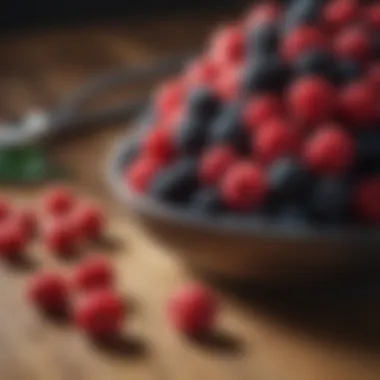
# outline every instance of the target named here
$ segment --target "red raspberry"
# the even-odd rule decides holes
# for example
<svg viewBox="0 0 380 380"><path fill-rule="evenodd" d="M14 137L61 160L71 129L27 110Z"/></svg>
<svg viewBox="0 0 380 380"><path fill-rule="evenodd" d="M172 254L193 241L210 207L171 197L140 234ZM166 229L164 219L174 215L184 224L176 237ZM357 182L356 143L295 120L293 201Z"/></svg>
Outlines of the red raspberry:
<svg viewBox="0 0 380 380"><path fill-rule="evenodd" d="M380 179L379 177L373 177L362 182L358 187L356 191L354 203L355 210L362 220L371 223L378 225L380 224Z"/></svg>
<svg viewBox="0 0 380 380"><path fill-rule="evenodd" d="M302 26L292 31L285 37L282 48L282 54L285 59L289 61L293 61L297 59L301 54L308 50L322 48L324 48L327 44L325 37L321 31L317 28L309 26Z"/></svg>
<svg viewBox="0 0 380 380"><path fill-rule="evenodd" d="M227 170L235 163L237 159L237 155L235 151L229 146L215 146L208 150L204 155L201 160L200 167L200 178L202 182L206 185L215 185L219 183L222 179Z"/></svg>
<svg viewBox="0 0 380 380"><path fill-rule="evenodd" d="M238 97L238 93L240 88L241 69L234 66L230 66L232 67L225 68L223 74L216 80L215 85L215 91L221 99L227 102L234 100Z"/></svg>
<svg viewBox="0 0 380 380"><path fill-rule="evenodd" d="M221 187L221 194L225 204L229 206L231 209L244 211L260 205L263 201L267 192L267 184L264 172L261 167L253 163L244 161L234 164L228 171L224 177Z"/></svg>
<svg viewBox="0 0 380 380"><path fill-rule="evenodd" d="M7 217L10 213L11 212L11 208L8 200L0 198L0 221Z"/></svg>
<svg viewBox="0 0 380 380"><path fill-rule="evenodd" d="M0 256L6 258L10 258L23 253L28 242L28 236L23 225L19 220L11 218L7 218L0 223Z"/></svg>
<svg viewBox="0 0 380 380"><path fill-rule="evenodd" d="M132 188L136 193L143 194L147 193L154 177L159 171L162 167L162 163L153 157L147 156L141 156L134 161L131 166L127 168L125 175L126 184Z"/></svg>
<svg viewBox="0 0 380 380"><path fill-rule="evenodd" d="M69 294L68 285L65 279L60 275L56 273L40 273L30 279L27 289L27 296L30 302L42 310L50 312L61 312L66 311L69 303Z"/></svg>
<svg viewBox="0 0 380 380"><path fill-rule="evenodd" d="M281 116L283 112L282 106L281 102L279 98L273 95L263 95L259 97L255 97L249 101L244 110L243 115L243 122L246 127L252 132L269 120L273 118L277 118Z"/></svg>
<svg viewBox="0 0 380 380"><path fill-rule="evenodd" d="M186 93L186 88L183 82L179 79L175 79L168 82L161 87L158 92L156 96L156 100L155 104L160 117L165 117L169 113L178 108L182 106Z"/></svg>
<svg viewBox="0 0 380 380"><path fill-rule="evenodd" d="M242 61L244 57L245 53L245 39L244 30L238 25L229 25L229 26L221 28L216 34L212 40L211 45L211 55L215 61L220 64L235 64Z"/></svg>
<svg viewBox="0 0 380 380"><path fill-rule="evenodd" d="M88 239L95 239L99 238L102 234L105 228L106 222L105 216L102 209L98 206L90 204L82 204L76 209L72 215L72 224L77 232L78 236Z"/></svg>
<svg viewBox="0 0 380 380"><path fill-rule="evenodd" d="M64 256L72 254L78 242L78 234L74 226L68 218L61 218L59 219L50 220L48 224L44 227L43 236L44 242L47 249L52 252Z"/></svg>
<svg viewBox="0 0 380 380"><path fill-rule="evenodd" d="M366 19L369 25L376 31L380 31L380 4L374 4L367 7L366 12Z"/></svg>
<svg viewBox="0 0 380 380"><path fill-rule="evenodd" d="M337 36L334 42L334 46L336 54L342 58L356 60L364 61L368 59L370 55L371 51L371 47L370 38L366 32L363 28L355 27L350 27L343 30Z"/></svg>
<svg viewBox="0 0 380 380"><path fill-rule="evenodd" d="M194 62L190 65L186 71L185 76L185 82L192 86L207 85L212 85L217 78L220 71L217 64L209 58L204 57Z"/></svg>
<svg viewBox="0 0 380 380"><path fill-rule="evenodd" d="M279 119L274 119L264 124L257 132L256 136L253 140L254 150L262 161L267 164L282 156L293 153L297 150L299 143L299 139L293 128L285 122L284 122Z"/></svg>
<svg viewBox="0 0 380 380"><path fill-rule="evenodd" d="M170 298L168 304L168 316L170 321L177 330L187 335L197 335L208 332L214 327L219 309L219 304L217 300L210 290L199 284L189 284L178 289Z"/></svg>
<svg viewBox="0 0 380 380"><path fill-rule="evenodd" d="M265 2L265 3L253 6L251 12L250 10L245 18L244 23L247 29L252 29L257 27L258 25L270 22L270 23L277 20L281 14L282 10L280 5L274 2Z"/></svg>
<svg viewBox="0 0 380 380"><path fill-rule="evenodd" d="M307 165L313 170L322 174L329 175L338 175L347 170L353 162L355 158L355 146L353 138L346 132L342 129L335 125L324 125L307 141L304 147L304 158Z"/></svg>
<svg viewBox="0 0 380 380"><path fill-rule="evenodd" d="M31 237L33 236L37 229L37 219L35 213L30 210L25 209L23 210L17 210L12 213L10 217L14 220L21 225L26 235L26 236Z"/></svg>
<svg viewBox="0 0 380 380"><path fill-rule="evenodd" d="M168 128L154 128L148 132L143 143L143 148L145 153L154 157L160 161L165 162L172 160L175 155L175 152L173 139L173 135L172 131Z"/></svg>
<svg viewBox="0 0 380 380"><path fill-rule="evenodd" d="M77 326L87 334L94 338L101 339L118 334L122 329L126 313L125 304L119 295L110 290L104 289L92 292L85 296L77 306L75 312L75 319Z"/></svg>
<svg viewBox="0 0 380 380"><path fill-rule="evenodd" d="M360 127L366 127L376 119L376 111L378 102L374 86L370 82L361 81L349 85L344 89L339 98L340 111L341 111L343 117L350 123L354 123Z"/></svg>
<svg viewBox="0 0 380 380"><path fill-rule="evenodd" d="M333 86L323 78L315 76L310 76L308 77L300 78L291 85L287 97L289 104L289 110L292 117L298 122L308 125L312 125L328 118L334 110L335 106L335 92Z"/></svg>
<svg viewBox="0 0 380 380"><path fill-rule="evenodd" d="M72 209L74 205L76 200L74 195L68 188L64 187L55 187L48 190L43 199L45 208L48 213L52 215L61 215L67 213Z"/></svg>
<svg viewBox="0 0 380 380"><path fill-rule="evenodd" d="M114 272L110 262L104 257L98 256L100 257L91 257L86 260L79 265L76 269L74 273L74 283L76 288L80 290L87 291L91 291L97 289L111 288L114 282Z"/></svg>
<svg viewBox="0 0 380 380"><path fill-rule="evenodd" d="M353 23L358 16L360 12L360 5L357 0L334 0L328 2L325 6L323 11L323 15L324 21L327 27L332 30L339 30L348 25L349 24Z"/></svg>
<svg viewBox="0 0 380 380"><path fill-rule="evenodd" d="M375 64L369 68L368 75L370 83L371 83L378 94L380 94L380 63L377 63Z"/></svg>

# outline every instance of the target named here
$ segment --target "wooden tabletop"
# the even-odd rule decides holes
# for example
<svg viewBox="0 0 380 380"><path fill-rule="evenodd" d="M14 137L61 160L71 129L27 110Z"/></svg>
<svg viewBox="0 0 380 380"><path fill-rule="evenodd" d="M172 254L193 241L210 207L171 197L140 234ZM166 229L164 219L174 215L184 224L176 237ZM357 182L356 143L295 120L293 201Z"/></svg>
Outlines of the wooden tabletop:
<svg viewBox="0 0 380 380"><path fill-rule="evenodd" d="M310 300L304 304L278 299L260 297L248 304L230 293L222 293L223 309L217 330L213 336L201 341L188 341L171 330L165 315L165 302L171 291L191 278L180 262L165 252L113 198L104 178L104 164L112 146L127 131L127 124L114 126L108 125L95 134L54 145L53 154L70 172L70 183L79 193L95 198L109 211L110 219L109 233L115 244L103 248L117 266L120 290L132 299L132 309L126 325L124 339L112 347L95 346L70 325L53 323L36 314L24 303L23 292L28 275L39 268L54 267L69 272L73 263L59 263L37 244L29 253L35 265L21 268L0 267L0 371L2 380L102 380L106 379L161 380L227 379L274 380L368 380L380 378L380 333L378 297L338 299L328 302ZM52 106L85 80L105 70L148 61L165 54L196 48L217 22L226 19L225 15L215 14L210 15L188 14L169 19L127 21L124 25L95 25L83 27L72 27L0 38L0 116L5 118L19 116L31 109ZM38 201L41 188L25 189L7 187L1 190L17 202ZM125 94L125 90L106 98L112 100Z"/></svg>

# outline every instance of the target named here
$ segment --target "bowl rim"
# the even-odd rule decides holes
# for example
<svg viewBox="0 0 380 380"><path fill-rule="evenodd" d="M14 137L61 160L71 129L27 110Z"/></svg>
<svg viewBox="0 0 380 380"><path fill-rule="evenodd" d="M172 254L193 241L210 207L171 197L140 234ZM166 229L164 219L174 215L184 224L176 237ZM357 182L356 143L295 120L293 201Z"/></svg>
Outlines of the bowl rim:
<svg viewBox="0 0 380 380"><path fill-rule="evenodd" d="M261 217L249 217L249 223L242 217L229 217L225 215L221 218L194 213L190 213L183 209L169 204L163 204L149 197L140 195L133 191L125 182L123 172L130 161L130 155L133 149L146 130L140 126L136 130L129 133L117 142L109 157L106 169L107 180L113 192L122 203L140 214L174 224L179 224L185 227L201 229L218 234L228 234L244 236L259 235L270 238L294 240L335 240L351 242L375 243L380 245L380 229L354 226L338 227L327 226L320 227L302 224L296 226L278 222L272 219L266 221Z"/></svg>

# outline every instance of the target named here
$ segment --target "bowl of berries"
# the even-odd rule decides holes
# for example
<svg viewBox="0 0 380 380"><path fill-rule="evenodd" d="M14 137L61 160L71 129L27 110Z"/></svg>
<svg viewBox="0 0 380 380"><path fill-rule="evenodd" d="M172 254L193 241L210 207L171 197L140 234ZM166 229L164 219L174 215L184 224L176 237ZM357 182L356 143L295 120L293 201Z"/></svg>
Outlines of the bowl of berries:
<svg viewBox="0 0 380 380"><path fill-rule="evenodd" d="M376 2L343 0L324 2L317 0L295 0L291 2L266 2L255 4L242 20L217 30L201 56L189 64L179 76L164 84L155 95L149 109L138 124L136 134L121 143L111 161L110 179L120 198L141 216L144 223L162 241L169 245L193 266L209 273L234 278L300 278L332 274L364 265L378 265L380 210L380 6Z"/></svg>

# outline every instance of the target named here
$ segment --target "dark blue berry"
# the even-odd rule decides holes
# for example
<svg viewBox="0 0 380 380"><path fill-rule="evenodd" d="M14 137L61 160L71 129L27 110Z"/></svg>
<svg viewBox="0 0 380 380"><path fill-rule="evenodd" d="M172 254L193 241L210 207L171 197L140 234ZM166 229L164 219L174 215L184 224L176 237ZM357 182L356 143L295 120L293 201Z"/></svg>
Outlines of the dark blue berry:
<svg viewBox="0 0 380 380"><path fill-rule="evenodd" d="M278 28L277 24L268 23L262 24L250 31L247 41L248 41L248 53L253 59L257 59L258 56L264 55L273 54L277 52L278 43L279 41Z"/></svg>
<svg viewBox="0 0 380 380"><path fill-rule="evenodd" d="M245 81L248 91L252 93L263 92L275 92L282 91L290 79L290 71L286 64L276 55L266 56L258 57L254 62L254 64L249 66L247 70Z"/></svg>
<svg viewBox="0 0 380 380"><path fill-rule="evenodd" d="M269 170L269 185L273 193L280 199L296 199L303 196L312 182L311 174L298 162L292 158L284 158L276 161Z"/></svg>
<svg viewBox="0 0 380 380"><path fill-rule="evenodd" d="M206 142L207 137L207 133L208 127L207 122L204 118L198 117L195 115L190 115L184 117L180 125L175 139L175 143L179 151L188 154L194 154L199 152L203 147Z"/></svg>
<svg viewBox="0 0 380 380"><path fill-rule="evenodd" d="M357 175L362 175L380 173L380 133L379 129L374 126L373 130L363 131L359 132L356 136L356 153L357 157L355 170Z"/></svg>
<svg viewBox="0 0 380 380"><path fill-rule="evenodd" d="M311 207L313 215L316 221L323 223L330 224L341 223L347 220L351 195L349 183L346 180L337 178L322 178L316 183L311 196Z"/></svg>
<svg viewBox="0 0 380 380"><path fill-rule="evenodd" d="M225 144L227 143L231 145L239 152L243 154L249 154L251 149L251 140L247 134L242 123L242 112L240 104L229 104L220 113L218 117L213 121L209 127L209 144Z"/></svg>
<svg viewBox="0 0 380 380"><path fill-rule="evenodd" d="M151 193L153 197L159 200L170 203L187 203L193 194L194 194L198 187L197 163L195 159L187 157L180 160L176 163L170 166L158 175L153 184L151 189Z"/></svg>
<svg viewBox="0 0 380 380"><path fill-rule="evenodd" d="M204 87L192 91L189 97L188 103L189 107L189 114L199 119L209 120L216 115L220 107L220 99L216 96L215 92L208 88Z"/></svg>
<svg viewBox="0 0 380 380"><path fill-rule="evenodd" d="M293 0L289 4L285 13L283 27L284 32L288 32L294 28L304 25L315 25L319 21L321 12L321 8L324 2L323 0Z"/></svg>
<svg viewBox="0 0 380 380"><path fill-rule="evenodd" d="M333 56L329 52L322 50L311 50L302 55L295 63L295 71L297 75L320 75L330 80L333 80L335 76L335 64Z"/></svg>
<svg viewBox="0 0 380 380"><path fill-rule="evenodd" d="M309 209L306 204L301 202L299 203L290 203L282 205L279 209L276 215L276 219L280 224L287 228L292 228L293 227L297 228L308 225L310 218L310 214Z"/></svg>
<svg viewBox="0 0 380 380"><path fill-rule="evenodd" d="M354 81L359 78L363 75L363 69L359 63L354 61L345 60L341 60L336 63L335 68L335 82L338 84L346 84Z"/></svg>
<svg viewBox="0 0 380 380"><path fill-rule="evenodd" d="M224 207L220 197L219 193L216 189L207 188L201 189L195 193L192 199L191 204L196 212L206 216L210 216L221 213L224 209Z"/></svg>

